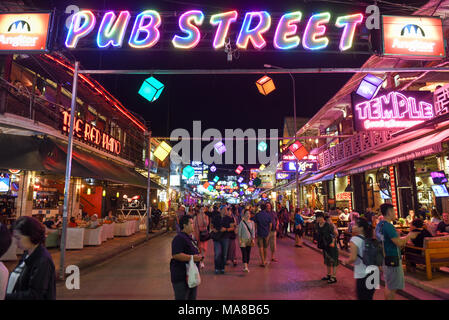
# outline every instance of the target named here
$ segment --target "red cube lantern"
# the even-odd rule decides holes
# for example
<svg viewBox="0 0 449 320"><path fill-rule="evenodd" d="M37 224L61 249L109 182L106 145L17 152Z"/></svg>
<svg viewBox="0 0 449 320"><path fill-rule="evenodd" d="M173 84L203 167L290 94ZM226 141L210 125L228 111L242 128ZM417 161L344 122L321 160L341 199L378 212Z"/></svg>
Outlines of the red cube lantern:
<svg viewBox="0 0 449 320"><path fill-rule="evenodd" d="M244 168L240 165L239 165L235 171L238 175L242 173L240 172L242 172Z"/></svg>
<svg viewBox="0 0 449 320"><path fill-rule="evenodd" d="M293 153L297 160L301 160L309 154L309 153L305 147L298 141L296 141L291 145L289 146L289 150Z"/></svg>

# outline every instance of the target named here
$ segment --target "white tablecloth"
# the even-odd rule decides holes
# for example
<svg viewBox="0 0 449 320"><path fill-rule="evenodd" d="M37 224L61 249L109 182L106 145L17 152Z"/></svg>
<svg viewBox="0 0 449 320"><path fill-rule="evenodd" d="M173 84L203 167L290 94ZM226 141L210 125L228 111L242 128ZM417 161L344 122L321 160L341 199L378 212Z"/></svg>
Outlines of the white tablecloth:
<svg viewBox="0 0 449 320"><path fill-rule="evenodd" d="M111 239L115 237L114 236L115 223L111 223L113 224L103 224L103 232L106 236L107 239Z"/></svg>
<svg viewBox="0 0 449 320"><path fill-rule="evenodd" d="M103 226L101 226L94 229L90 229L86 228L84 234L84 245L92 245L94 246L101 245L102 241L102 234Z"/></svg>
<svg viewBox="0 0 449 320"><path fill-rule="evenodd" d="M115 223L114 230L114 235L117 236L129 236L133 233L131 233L131 229L130 227L131 225L129 221L127 221L123 223Z"/></svg>
<svg viewBox="0 0 449 320"><path fill-rule="evenodd" d="M67 230L66 249L82 249L84 244L84 239L85 229L83 228L67 228Z"/></svg>

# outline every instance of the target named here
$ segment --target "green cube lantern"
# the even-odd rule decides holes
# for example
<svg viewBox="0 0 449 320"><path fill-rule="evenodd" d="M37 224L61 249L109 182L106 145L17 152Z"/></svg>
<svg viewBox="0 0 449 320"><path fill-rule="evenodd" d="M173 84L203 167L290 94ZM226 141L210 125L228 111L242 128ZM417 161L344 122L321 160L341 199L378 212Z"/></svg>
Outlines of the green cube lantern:
<svg viewBox="0 0 449 320"><path fill-rule="evenodd" d="M218 176L214 176L216 177L212 180L215 182L218 182L219 181L219 177Z"/></svg>
<svg viewBox="0 0 449 320"><path fill-rule="evenodd" d="M182 174L186 179L189 179L194 175L195 171L193 167L189 165L187 166L183 169Z"/></svg>
<svg viewBox="0 0 449 320"><path fill-rule="evenodd" d="M164 85L154 77L150 77L145 80L142 85L139 91L138 92L141 96L148 100L148 101L153 102L158 99L161 93L164 88Z"/></svg>

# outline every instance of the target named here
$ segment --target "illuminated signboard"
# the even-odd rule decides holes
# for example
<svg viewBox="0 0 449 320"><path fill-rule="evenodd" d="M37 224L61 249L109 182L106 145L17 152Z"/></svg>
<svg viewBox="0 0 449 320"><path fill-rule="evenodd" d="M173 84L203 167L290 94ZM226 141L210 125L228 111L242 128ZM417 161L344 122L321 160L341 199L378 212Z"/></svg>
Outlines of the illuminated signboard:
<svg viewBox="0 0 449 320"><path fill-rule="evenodd" d="M391 130L408 128L433 118L434 116L433 98L431 92L421 91L407 91L399 92L394 91L386 93L379 93L377 97L371 100L366 100L356 94L352 94L352 98L354 127L356 131L377 130Z"/></svg>
<svg viewBox="0 0 449 320"><path fill-rule="evenodd" d="M278 172L276 174L276 180L283 180L290 179L291 174L290 173Z"/></svg>
<svg viewBox="0 0 449 320"><path fill-rule="evenodd" d="M314 172L318 170L317 162L313 161L299 161L299 170L297 170L301 173L306 172ZM286 161L282 162L282 171L285 172L296 172L296 161Z"/></svg>
<svg viewBox="0 0 449 320"><path fill-rule="evenodd" d="M407 58L437 58L442 59L446 57L445 47L443 34L442 19L433 17L426 17L382 16L382 32L383 54L390 56L399 56Z"/></svg>
<svg viewBox="0 0 449 320"><path fill-rule="evenodd" d="M115 154L119 155L121 151L121 143L117 140L104 132L98 129L93 125L79 118L75 117L74 128L74 137L81 139L94 145L99 146L103 149ZM63 111L63 124L62 129L66 134L69 130L70 115L67 111Z"/></svg>
<svg viewBox="0 0 449 320"><path fill-rule="evenodd" d="M106 11L100 15L96 15L92 10L81 10L73 15L69 28L65 35L65 47L72 49L83 46L79 42L96 43L97 48L119 48L126 46L135 49L148 49L161 44L161 39L172 39L169 42L172 47L181 50L189 50L195 48L202 42L207 41L210 47L216 49L224 48L226 40L234 34L235 45L240 51L252 48L260 50L266 47L269 41L273 48L279 50L289 50L301 47L309 51L322 50L332 46L343 52L352 49L357 31L361 30L364 17L363 13L358 13L346 15L335 15L330 12L319 12L307 15L299 11L292 11L279 16L275 16L266 11L255 11L241 12L235 11L219 12L207 16L202 10L190 10L180 14L164 15L162 20L161 14L157 11L151 9L142 11L134 17L129 11ZM178 25L175 31L167 32L173 28L166 27L170 23ZM336 35L337 39L330 39L332 33ZM176 16L177 21L170 21Z"/></svg>
<svg viewBox="0 0 449 320"><path fill-rule="evenodd" d="M342 193L337 193L336 196L336 200L339 201L351 201L352 199L352 194L349 192L344 192Z"/></svg>
<svg viewBox="0 0 449 320"><path fill-rule="evenodd" d="M49 29L51 17L51 13L0 13L0 52L4 51L15 52L40 52L48 50Z"/></svg>

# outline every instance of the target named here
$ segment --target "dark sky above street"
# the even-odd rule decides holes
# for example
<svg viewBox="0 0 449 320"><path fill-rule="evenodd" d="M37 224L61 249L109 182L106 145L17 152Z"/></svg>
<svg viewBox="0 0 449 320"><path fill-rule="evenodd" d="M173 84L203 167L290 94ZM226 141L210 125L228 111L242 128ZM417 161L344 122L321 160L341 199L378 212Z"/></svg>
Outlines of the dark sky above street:
<svg viewBox="0 0 449 320"><path fill-rule="evenodd" d="M180 128L192 129L192 120L202 120L203 129L216 128L223 132L227 128L282 129L284 116L293 116L291 80L288 75L272 75L277 90L267 96L260 95L254 83L261 76L255 75L234 76L212 75L205 76L165 75L155 76L166 86L161 96L155 103L149 103L137 94L143 80L149 76L123 75L98 76L96 78L129 109L139 114L146 120L150 121L154 136L168 136L173 129ZM271 43L261 52L240 52L240 58L228 63L224 51L214 51L210 42L202 45L207 50L198 50L184 51L167 46L165 50L132 50L128 49L98 50L77 50L64 53L68 56L79 59L83 68L116 69L154 69L261 68L267 63L287 68L314 67L360 67L369 56L368 54L328 54L321 52L284 52L272 50ZM305 18L319 11L327 11L348 14L363 12L372 1L351 1L347 0L323 1L237 1L227 0L217 1L205 0L177 1L173 0L157 1L70 1L32 1L42 7L54 7L63 12L68 4L77 4L80 8L100 10L129 10L134 15L145 9L154 9L160 12L182 12L193 9L201 9L206 15L204 26L208 25L209 15L236 9L241 17L248 10L263 10L280 15L295 10L302 10ZM311 117L333 96L350 77L350 75L309 75L294 75L297 82L297 117ZM392 14L409 14L412 9L384 4L382 12ZM409 6L419 6L427 1L388 1L398 3L405 3ZM299 30L300 36L305 25L304 18ZM276 26L273 22L270 30L273 32ZM241 24L236 22L236 32ZM267 41L272 41L272 36L267 36ZM174 27L174 32L178 31L175 23ZM166 37L172 39L169 33ZM161 42L164 36L162 32Z"/></svg>

